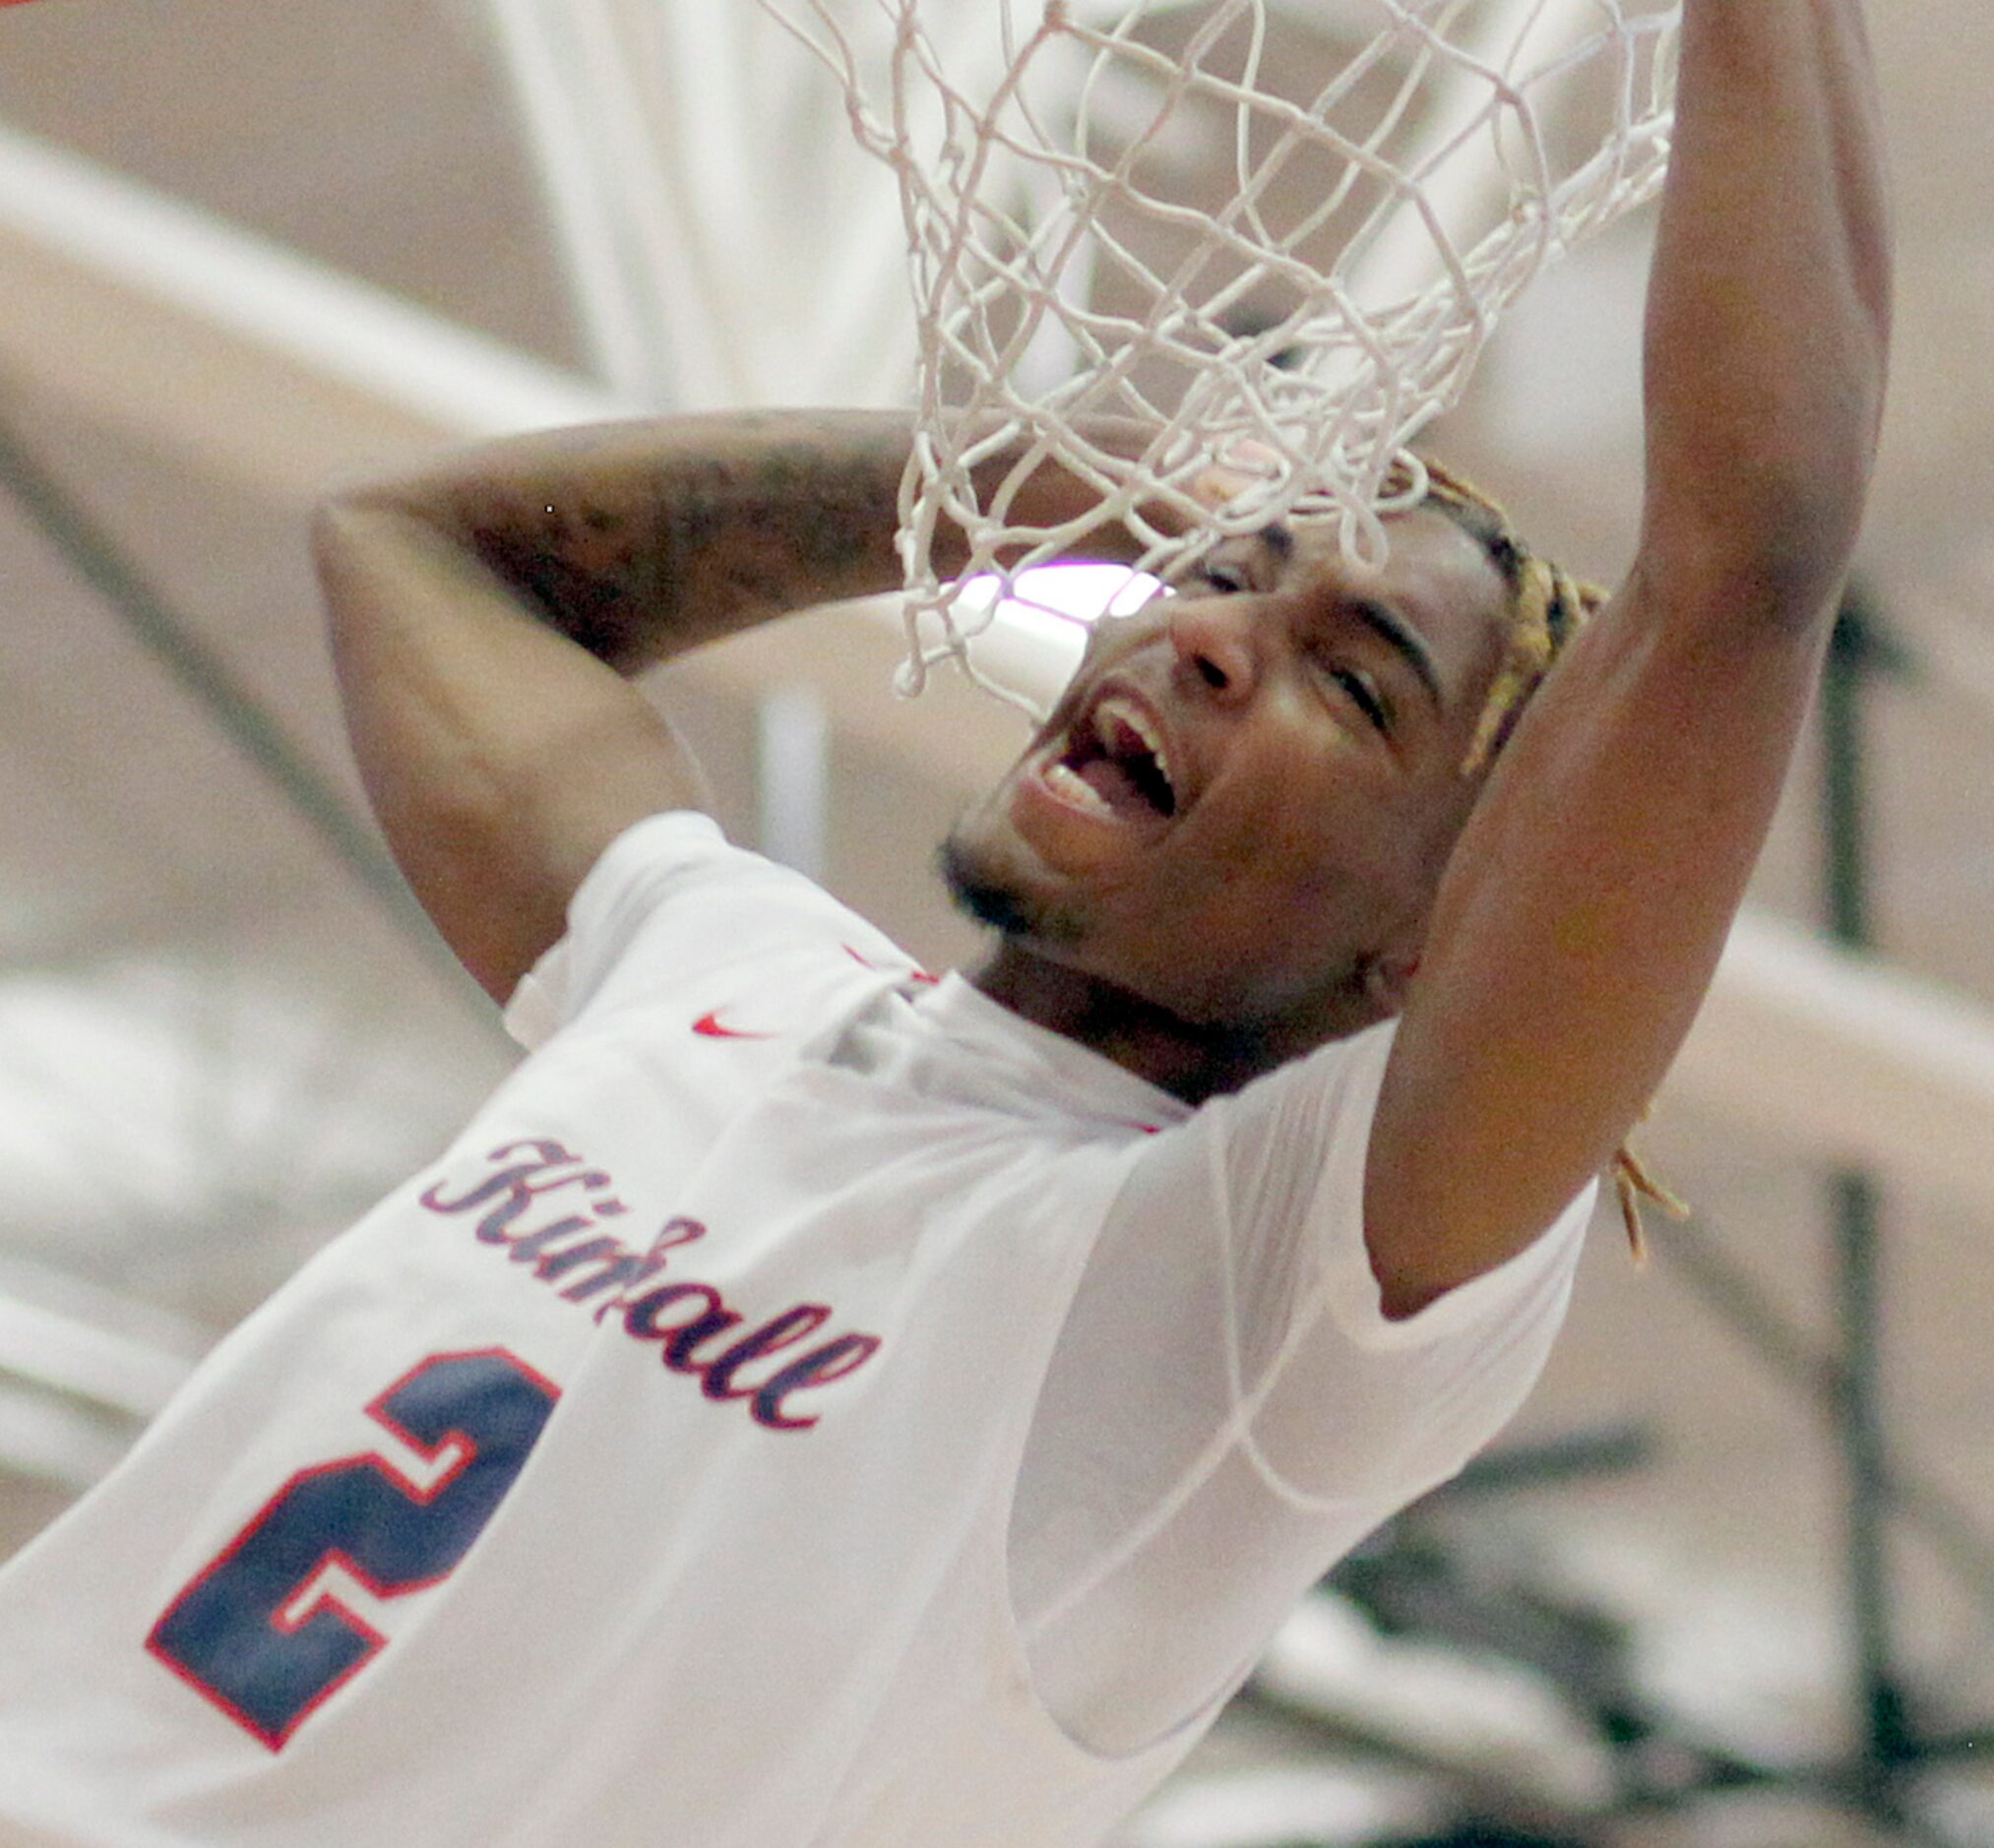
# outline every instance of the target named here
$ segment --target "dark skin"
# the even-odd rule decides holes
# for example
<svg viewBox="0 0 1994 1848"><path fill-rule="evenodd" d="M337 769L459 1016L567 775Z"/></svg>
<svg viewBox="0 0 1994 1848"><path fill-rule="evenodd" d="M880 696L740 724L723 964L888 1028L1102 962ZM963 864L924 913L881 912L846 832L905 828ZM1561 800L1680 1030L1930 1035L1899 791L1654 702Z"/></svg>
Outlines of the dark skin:
<svg viewBox="0 0 1994 1848"><path fill-rule="evenodd" d="M1369 582L1313 533L1227 560L1239 575L1102 634L1069 714L1117 675L1134 716L1162 734L1182 796L1163 826L1100 820L1039 755L966 819L955 859L966 882L1005 896L1011 929L980 978L1001 1001L1187 1096L1206 1095L1396 1010L1400 1019L1367 1148L1364 1234L1386 1313L1402 1317L1521 1251L1607 1161L1659 1083L1707 987L1783 781L1858 526L1880 413L1890 310L1889 252L1868 54L1858 0L1686 0L1677 132L1647 313L1647 494L1631 572L1537 695L1478 790L1457 775L1494 657L1494 580L1468 540L1430 513L1402 522L1383 577ZM608 841L646 813L702 802L699 773L629 672L795 608L896 586L896 493L911 433L898 415L801 414L662 421L498 444L331 502L315 529L348 726L374 807L416 893L475 976L502 997L561 932L568 897ZM1074 480L1043 467L1019 485L1020 522L1060 524L1086 498ZM1416 670L1358 608L1388 608L1430 658L1441 697L1428 716ZM1365 701L1388 693L1403 727L1395 741L1368 732Z"/></svg>
<svg viewBox="0 0 1994 1848"><path fill-rule="evenodd" d="M1423 510L1393 523L1391 561L1377 572L1344 561L1328 528L1280 529L1219 547L1177 596L1096 629L1073 684L1013 770L957 825L945 855L952 882L978 908L1000 907L1007 929L975 980L990 995L1197 1102L1398 1011L1444 867L1479 785L1462 770L1506 640L1507 588L1479 545L1440 511ZM1111 804L1053 769L1105 704L1137 715L1169 766L1169 814L1135 798Z"/></svg>

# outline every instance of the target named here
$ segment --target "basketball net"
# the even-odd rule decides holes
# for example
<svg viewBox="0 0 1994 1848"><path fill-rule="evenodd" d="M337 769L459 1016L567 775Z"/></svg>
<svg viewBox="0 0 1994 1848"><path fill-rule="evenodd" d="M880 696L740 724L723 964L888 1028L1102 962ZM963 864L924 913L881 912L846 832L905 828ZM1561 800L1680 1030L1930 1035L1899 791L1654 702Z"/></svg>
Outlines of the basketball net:
<svg viewBox="0 0 1994 1848"><path fill-rule="evenodd" d="M979 680L967 648L993 613L962 606L932 563L938 528L949 522L968 536L969 575L1018 573L1086 550L1089 536L1119 523L1152 573L1179 576L1214 542L1289 515L1334 518L1352 557L1382 559L1385 517L1425 492L1409 441L1459 395L1502 311L1549 260L1655 193L1665 167L1677 7L1623 0L1310 0L1308 32L1278 0L760 0L839 80L856 140L898 177L919 334L919 430L901 497L910 655L902 690L916 691L934 662L953 657ZM1052 528L1014 523L1015 490L1044 461L1060 463L1100 495L1090 513ZM1141 444L1091 437L1101 418L1138 421ZM1212 506L1214 469L1224 469L1230 498ZM1014 458L993 491L987 463ZM1324 23L1343 40L1325 57Z"/></svg>

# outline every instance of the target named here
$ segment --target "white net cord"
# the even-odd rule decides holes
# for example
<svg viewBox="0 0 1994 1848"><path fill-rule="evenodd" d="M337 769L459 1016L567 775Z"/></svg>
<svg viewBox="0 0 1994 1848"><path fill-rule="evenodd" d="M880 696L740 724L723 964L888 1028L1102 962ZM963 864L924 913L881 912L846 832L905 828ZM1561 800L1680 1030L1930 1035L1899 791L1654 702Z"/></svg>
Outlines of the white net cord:
<svg viewBox="0 0 1994 1848"><path fill-rule="evenodd" d="M1018 573L1088 550L1089 537L1118 524L1147 571L1177 576L1213 542L1293 514L1334 519L1351 556L1382 558L1385 516L1425 490L1409 442L1458 397L1501 313L1549 260L1655 193L1665 170L1677 9L1631 0L1351 0L1308 9L1318 44L1325 15L1343 34L1326 70L1300 71L1298 27L1277 0L760 0L830 67L845 91L854 135L898 177L919 334L918 435L902 495L911 692L936 660L955 658L975 676L967 645L992 616L960 608L933 561L944 523L967 535L970 575ZM1050 460L1099 494L1090 512L1052 527L1016 522L1012 500L1032 469ZM1217 469L1231 498L1212 505Z"/></svg>

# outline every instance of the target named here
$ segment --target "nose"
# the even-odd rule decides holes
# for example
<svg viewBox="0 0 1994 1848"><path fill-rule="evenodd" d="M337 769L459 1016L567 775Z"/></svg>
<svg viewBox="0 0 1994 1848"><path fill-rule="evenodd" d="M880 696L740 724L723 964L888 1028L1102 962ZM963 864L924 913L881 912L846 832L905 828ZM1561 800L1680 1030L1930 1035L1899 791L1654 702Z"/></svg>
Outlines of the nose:
<svg viewBox="0 0 1994 1848"><path fill-rule="evenodd" d="M1169 635L1179 672L1191 676L1210 694L1232 704L1250 698L1259 673L1258 648L1253 614L1247 598L1236 596L1180 597L1172 601L1169 618Z"/></svg>

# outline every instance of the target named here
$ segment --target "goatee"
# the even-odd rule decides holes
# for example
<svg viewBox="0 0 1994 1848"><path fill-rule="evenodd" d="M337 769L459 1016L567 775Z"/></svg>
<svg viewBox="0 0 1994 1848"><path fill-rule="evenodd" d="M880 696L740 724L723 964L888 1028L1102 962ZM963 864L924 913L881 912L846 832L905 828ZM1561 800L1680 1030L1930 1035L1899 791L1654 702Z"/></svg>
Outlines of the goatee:
<svg viewBox="0 0 1994 1848"><path fill-rule="evenodd" d="M1077 920L1015 890L980 862L957 832L952 832L937 850L937 868L954 904L970 919L1007 937L1026 938L1044 943L1073 942L1081 934Z"/></svg>

